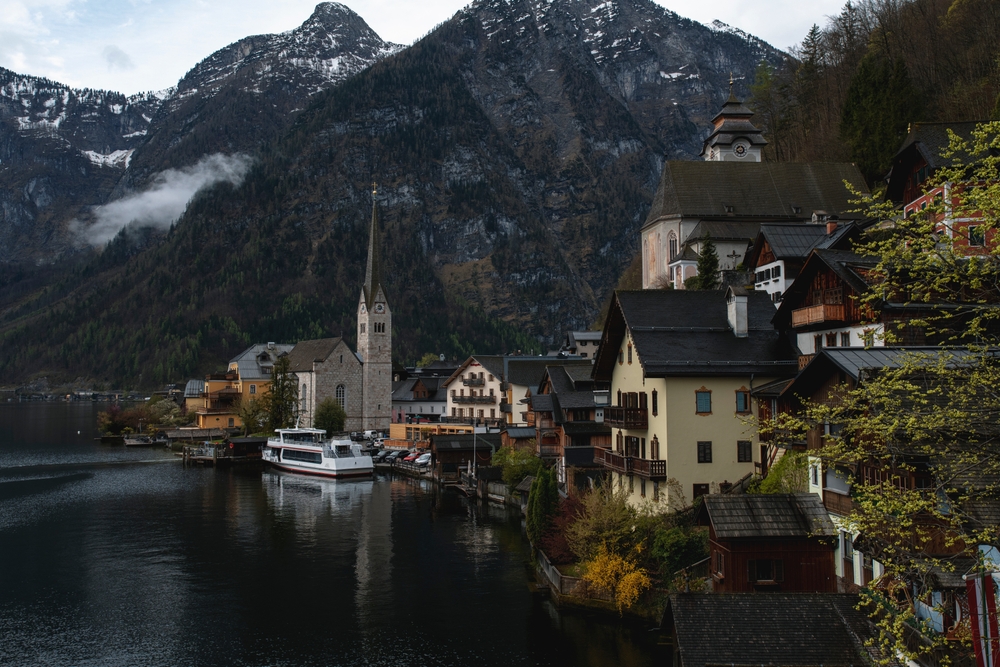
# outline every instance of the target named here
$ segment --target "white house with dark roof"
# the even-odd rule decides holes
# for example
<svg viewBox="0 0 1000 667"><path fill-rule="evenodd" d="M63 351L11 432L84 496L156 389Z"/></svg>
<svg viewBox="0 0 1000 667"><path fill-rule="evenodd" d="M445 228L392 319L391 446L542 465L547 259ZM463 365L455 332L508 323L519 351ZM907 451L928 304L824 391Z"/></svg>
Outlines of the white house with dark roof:
<svg viewBox="0 0 1000 667"><path fill-rule="evenodd" d="M767 295L732 288L712 291L650 290L617 292L612 301L593 375L596 385L610 388L611 406L604 408L604 421L612 430L613 449L597 453L616 487L628 489L630 502L667 502L673 508L689 505L697 496L720 491L753 473L761 453L755 427L748 421L752 414L751 392L755 386L796 374L796 350L769 323L775 311Z"/></svg>

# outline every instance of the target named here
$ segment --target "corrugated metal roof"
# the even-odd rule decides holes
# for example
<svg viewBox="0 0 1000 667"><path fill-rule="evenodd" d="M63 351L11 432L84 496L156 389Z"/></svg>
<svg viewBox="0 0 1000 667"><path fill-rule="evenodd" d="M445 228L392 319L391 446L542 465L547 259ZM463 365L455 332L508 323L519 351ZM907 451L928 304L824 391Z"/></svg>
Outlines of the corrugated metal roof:
<svg viewBox="0 0 1000 667"><path fill-rule="evenodd" d="M187 382L184 393L184 398L199 398L204 388L205 383L201 380L192 379Z"/></svg>
<svg viewBox="0 0 1000 667"><path fill-rule="evenodd" d="M504 430L509 438L519 439L532 438L536 437L536 431L534 428L526 427L510 427Z"/></svg>

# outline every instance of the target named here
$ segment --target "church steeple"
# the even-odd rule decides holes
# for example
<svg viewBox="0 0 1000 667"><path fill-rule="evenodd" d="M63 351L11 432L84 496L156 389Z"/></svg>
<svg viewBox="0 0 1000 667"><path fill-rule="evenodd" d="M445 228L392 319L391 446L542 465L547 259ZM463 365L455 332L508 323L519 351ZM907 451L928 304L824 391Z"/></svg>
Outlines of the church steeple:
<svg viewBox="0 0 1000 667"><path fill-rule="evenodd" d="M363 295L366 307L370 310L381 286L381 266L378 248L378 229L377 186L373 182L372 197L372 214L370 226L369 241L365 281L363 287Z"/></svg>
<svg viewBox="0 0 1000 667"><path fill-rule="evenodd" d="M767 143L759 129L754 126L750 119L755 114L737 98L734 89L735 80L731 72L729 83L729 96L719 113L712 119L713 131L704 142L701 156L707 161L723 161L740 160L750 162L761 162L761 150Z"/></svg>

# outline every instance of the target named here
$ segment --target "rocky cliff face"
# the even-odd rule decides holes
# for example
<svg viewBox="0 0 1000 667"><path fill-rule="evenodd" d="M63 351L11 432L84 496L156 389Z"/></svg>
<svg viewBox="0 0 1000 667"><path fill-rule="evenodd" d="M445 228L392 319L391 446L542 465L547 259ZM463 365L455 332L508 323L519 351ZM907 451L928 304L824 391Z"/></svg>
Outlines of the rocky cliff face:
<svg viewBox="0 0 1000 667"><path fill-rule="evenodd" d="M654 193L664 158L696 158L711 119L728 94L730 75L748 81L762 58L778 61L785 56L760 41L721 25L706 27L680 17L647 0L477 0L418 43L397 53L357 24L337 32L323 18L339 7L322 5L304 27L287 35L245 39L199 64L159 108L117 191L139 189L150 175L169 166L188 164L207 152L249 150L259 143L255 166L239 188L223 187L197 199L166 239L129 251L118 241L54 295L23 300L0 318L0 374L21 375L43 367L51 374L79 375L101 367L109 377L132 378L147 367L146 381L167 381L215 366L252 340L293 340L352 331L370 215L372 180L379 183L385 282L394 313L396 358L412 359L427 351L460 356L475 351L499 352L558 340L567 328L587 327L638 246L638 230ZM349 66L338 48L351 39L367 47L350 68L376 58L379 62L330 88L330 77ZM41 341L32 358L19 340ZM48 340L58 341L59 354L44 352Z"/></svg>
<svg viewBox="0 0 1000 667"><path fill-rule="evenodd" d="M82 206L103 203L128 165L135 148L145 140L151 118L161 106L161 98L153 94L128 97L112 92L86 89L78 90L47 80L0 69L0 263L23 260L55 261L67 250L62 236L63 224Z"/></svg>

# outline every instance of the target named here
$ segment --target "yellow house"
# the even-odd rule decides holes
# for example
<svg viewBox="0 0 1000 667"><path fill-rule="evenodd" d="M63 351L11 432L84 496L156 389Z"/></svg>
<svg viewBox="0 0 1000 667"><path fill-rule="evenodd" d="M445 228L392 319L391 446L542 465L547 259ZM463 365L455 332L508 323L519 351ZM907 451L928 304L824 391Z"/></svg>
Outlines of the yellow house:
<svg viewBox="0 0 1000 667"><path fill-rule="evenodd" d="M269 391L274 364L281 355L290 352L294 345L269 343L252 345L230 361L226 372L207 375L199 398L188 397L191 391L185 392L189 412L193 408L199 429L243 427L237 412L239 401L260 398Z"/></svg>
<svg viewBox="0 0 1000 667"><path fill-rule="evenodd" d="M610 405L604 408L604 421L612 430L612 449L598 450L597 460L605 467L615 488L627 488L631 503L665 502L675 509L688 505L700 495L721 492L755 471L755 462L761 461L760 445L752 419L751 390L770 381L795 376L798 360L792 345L769 324L775 310L767 294L731 288L725 291L651 290L616 293L610 308L594 370L595 383L610 388Z"/></svg>

